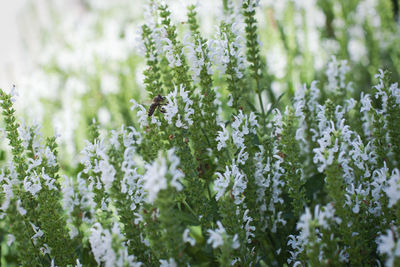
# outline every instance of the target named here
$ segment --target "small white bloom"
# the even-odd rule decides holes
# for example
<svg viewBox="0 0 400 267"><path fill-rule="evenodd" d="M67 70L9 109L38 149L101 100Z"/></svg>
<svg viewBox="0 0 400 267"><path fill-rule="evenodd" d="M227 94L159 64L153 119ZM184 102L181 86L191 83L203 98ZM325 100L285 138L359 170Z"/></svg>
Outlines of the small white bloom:
<svg viewBox="0 0 400 267"><path fill-rule="evenodd" d="M192 247L193 246L196 244L196 240L193 238L189 236L190 232L190 230L189 229L185 229L183 235L183 240L185 243L189 243Z"/></svg>
<svg viewBox="0 0 400 267"><path fill-rule="evenodd" d="M52 258L50 267L57 267L59 266L55 265L54 260L54 258Z"/></svg>
<svg viewBox="0 0 400 267"><path fill-rule="evenodd" d="M17 203L17 209L19 213L23 216L27 213L26 209L24 209L21 205L21 201L22 200L18 199L16 205Z"/></svg>
<svg viewBox="0 0 400 267"><path fill-rule="evenodd" d="M243 216L243 221L245 224L244 229L245 227L246 234L246 238L248 243L251 243L251 238L255 237L254 233L252 233L256 230L255 226L251 226L250 224L253 220L252 218L248 216L249 210L250 209L246 209Z"/></svg>
<svg viewBox="0 0 400 267"><path fill-rule="evenodd" d="M43 244L43 247L40 248L40 250L45 256L46 254L50 255L51 251L51 250L48 246L47 244Z"/></svg>
<svg viewBox="0 0 400 267"><path fill-rule="evenodd" d="M232 248L234 249L238 249L240 246L239 239L238 241L238 236L239 235L235 234L232 240Z"/></svg>
<svg viewBox="0 0 400 267"><path fill-rule="evenodd" d="M14 241L16 240L14 235L10 234L8 234L7 237L7 246L11 246Z"/></svg>
<svg viewBox="0 0 400 267"><path fill-rule="evenodd" d="M393 234L393 229L389 229L388 231L387 229L386 235L380 235L376 240L377 245L378 243L378 247L377 249L380 254L385 254L387 257L385 264L387 266L394 266L394 263L395 257L400 257L400 239ZM395 241L397 238L397 242Z"/></svg>
<svg viewBox="0 0 400 267"><path fill-rule="evenodd" d="M176 187L177 191L181 191L183 189L182 182L182 178L184 178L184 174L181 170L177 168L179 166L180 162L180 161L179 157L175 155L174 150L173 148L169 150L168 149L167 156L170 163L169 170L168 170L172 177L170 183L171 186Z"/></svg>
<svg viewBox="0 0 400 267"><path fill-rule="evenodd" d="M399 171L398 169L394 169L390 178L388 182L388 186L384 188L384 190L387 195L389 199L389 205L388 203L389 208L390 208L398 202L400 198L400 176Z"/></svg>
<svg viewBox="0 0 400 267"><path fill-rule="evenodd" d="M148 200L153 203L156 198L159 191L167 188L167 181L165 177L165 176L167 172L167 167L165 158L161 157L154 161L153 164L149 165L146 166L146 172L143 177L144 183L144 188L148 193Z"/></svg>
<svg viewBox="0 0 400 267"><path fill-rule="evenodd" d="M143 106L139 104L133 99L129 101L132 103L131 111L132 110L138 109L137 115L138 117L138 123L140 124L141 128L146 128L144 127L148 126L148 115L146 110Z"/></svg>
<svg viewBox="0 0 400 267"><path fill-rule="evenodd" d="M231 173L228 166L226 166L226 170L223 175L221 173L217 173L217 177L218 176L214 183L214 190L218 191L215 197L216 199L217 200L223 196L226 190L229 185L230 181Z"/></svg>
<svg viewBox="0 0 400 267"><path fill-rule="evenodd" d="M242 147L239 152L237 159L237 164L240 165L244 165L246 162L248 158L248 153L244 151L245 149L245 147Z"/></svg>
<svg viewBox="0 0 400 267"><path fill-rule="evenodd" d="M232 107L233 103L233 98L232 94L229 94L229 99L227 103L228 106L231 107Z"/></svg>
<svg viewBox="0 0 400 267"><path fill-rule="evenodd" d="M33 238L33 242L36 246L37 238L38 238L42 237L44 233L43 234L42 230L38 229L40 228L36 226L31 222L30 223L35 233L31 238L32 240Z"/></svg>
<svg viewBox="0 0 400 267"><path fill-rule="evenodd" d="M211 244L214 249L223 245L224 244L223 235L227 234L226 233L225 229L222 225L220 221L217 221L218 228L215 230L208 229L207 232L209 233L209 237L207 241L207 244Z"/></svg>
<svg viewBox="0 0 400 267"><path fill-rule="evenodd" d="M222 123L219 125L222 129L222 131L218 131L218 135L216 139L217 143L217 149L219 152L222 148L226 147L226 142L229 138L229 133L225 127L226 126Z"/></svg>
<svg viewBox="0 0 400 267"><path fill-rule="evenodd" d="M160 264L161 262L160 267L176 267L178 266L173 258L168 259L170 260L162 260L161 258L160 262Z"/></svg>
<svg viewBox="0 0 400 267"><path fill-rule="evenodd" d="M164 107L165 113L164 112L164 117L168 122L168 124L172 124L172 120L176 115L178 112L177 93L177 88L175 87L174 91L170 92L166 97L167 101L167 103Z"/></svg>
<svg viewBox="0 0 400 267"><path fill-rule="evenodd" d="M41 189L42 187L41 185L40 178L35 172L30 176L25 177L23 184L26 192L30 192L34 197Z"/></svg>

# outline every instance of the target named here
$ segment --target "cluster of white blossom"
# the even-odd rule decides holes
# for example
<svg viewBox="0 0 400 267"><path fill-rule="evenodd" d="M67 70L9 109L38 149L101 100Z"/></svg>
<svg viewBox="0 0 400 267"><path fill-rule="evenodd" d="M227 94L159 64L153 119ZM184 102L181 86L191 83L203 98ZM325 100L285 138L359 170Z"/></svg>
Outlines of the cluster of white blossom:
<svg viewBox="0 0 400 267"><path fill-rule="evenodd" d="M243 216L243 221L244 225L241 227L245 229L246 235L246 239L249 244L253 241L250 239L255 237L255 236L253 232L256 230L255 226L252 226L251 223L253 220L254 219L249 216L248 217L249 209L246 209Z"/></svg>
<svg viewBox="0 0 400 267"><path fill-rule="evenodd" d="M142 264L135 262L135 257L128 254L127 248L122 241L124 239L121 233L120 234L120 229L117 223L114 224L110 233L110 229L104 229L101 224L97 222L91 227L89 240L94 257L96 261L99 265L103 263L105 267L112 267L133 266L138 267ZM118 249L115 248L114 241L118 245Z"/></svg>
<svg viewBox="0 0 400 267"><path fill-rule="evenodd" d="M257 160L256 170L256 184L259 186L257 190L257 200L260 204L260 211L263 215L264 229L269 227L274 234L277 230L278 223L284 225L286 224L286 220L281 217L282 213L279 209L279 205L284 203L282 196L283 189L286 183L283 178L285 171L281 165L284 161L280 153L280 149L278 147L278 143L283 130L282 115L278 109L272 110L273 116L271 121L274 131L270 134L273 139L272 156L266 158L266 162L260 162L261 158ZM268 211L272 213L267 219L265 214ZM256 154L256 159L260 157L263 154ZM259 153L264 153L261 149ZM267 195L271 197L266 198Z"/></svg>
<svg viewBox="0 0 400 267"><path fill-rule="evenodd" d="M160 127L161 123L159 119L155 116L148 116L148 113L146 109L143 105L139 104L133 99L129 101L132 103L131 110L139 109L138 110L136 114L137 114L138 122L140 125L142 129L147 127L149 124L149 122L157 126L158 127Z"/></svg>
<svg viewBox="0 0 400 267"><path fill-rule="evenodd" d="M32 240L35 245L36 245L37 241L37 239L42 237L44 234L42 230L31 222L30 223L30 224L35 234L31 237Z"/></svg>
<svg viewBox="0 0 400 267"><path fill-rule="evenodd" d="M318 81L313 81L311 84L309 90L305 85L296 90L293 106L294 107L295 115L298 119L299 126L296 132L296 140L298 140L300 144L301 149L308 153L310 149L309 144L306 139L306 130L312 125L308 125L306 121L306 117L305 112L306 112L312 116L315 115L316 108L318 104L317 100L320 96L320 91L317 86Z"/></svg>
<svg viewBox="0 0 400 267"><path fill-rule="evenodd" d="M328 78L328 90L333 91L335 91L339 89L344 89L351 92L352 90L351 83L345 84L346 78L346 74L349 72L350 68L346 60L337 61L336 57L332 55L330 63L329 61L328 63L328 67L326 71L326 74Z"/></svg>
<svg viewBox="0 0 400 267"><path fill-rule="evenodd" d="M185 56L189 64L192 75L192 79L194 83L200 83L200 73L205 67L208 75L212 75L214 72L211 66L211 62L205 63L205 59L210 57L210 55L206 54L207 50L212 42L202 42L200 38L199 38L193 42L189 39L193 38L191 34L187 34L184 38L183 43L185 50Z"/></svg>
<svg viewBox="0 0 400 267"><path fill-rule="evenodd" d="M109 158L106 152L106 147L103 140L99 139L95 139L93 143L86 141L86 145L81 153L82 155L81 163L85 166L83 172L87 174L92 171L96 174L95 177L90 176L89 180L92 182L88 186L92 188L94 184L97 189L101 189L103 186L106 191L110 189L114 180L116 172L114 168L109 162Z"/></svg>
<svg viewBox="0 0 400 267"><path fill-rule="evenodd" d="M397 227L392 227L394 228L386 230L386 235L384 234L380 235L376 240L376 242L378 246L378 252L381 254L386 255L386 259L385 266L386 266L390 267L395 266L394 263L395 259L400 260L400 240Z"/></svg>
<svg viewBox="0 0 400 267"><path fill-rule="evenodd" d="M61 185L63 200L63 206L66 212L67 216L67 225L68 223L70 237L73 238L78 235L78 230L76 226L72 214L77 206L81 211L81 216L82 222L86 223L90 225L94 222L94 217L96 206L94 199L94 194L91 188L88 187L86 180L81 177L82 173L78 173L76 179L66 176L65 175Z"/></svg>
<svg viewBox="0 0 400 267"><path fill-rule="evenodd" d="M228 39L227 33L220 28L216 34L214 39L210 41L208 46L210 51L210 58L213 64L221 74L225 74L228 64L232 64L232 60L235 59L236 61L234 68L235 73L237 78L240 79L243 77L243 72L246 66L245 53L245 48L243 36L242 31L243 25L235 22L228 26L231 32L233 40ZM240 15L240 14L236 14L236 22Z"/></svg>
<svg viewBox="0 0 400 267"><path fill-rule="evenodd" d="M227 234L225 229L220 221L217 221L217 224L218 228L214 230L210 229L207 230L208 234L209 232L209 237L207 241L208 244L211 244L214 249L223 246L226 241L230 238ZM231 240L233 249L236 249L240 247L240 245L238 241L238 236L236 233Z"/></svg>
<svg viewBox="0 0 400 267"><path fill-rule="evenodd" d="M178 266L174 259L173 258L169 258L171 259L165 260L161 259L160 262L160 267L176 267Z"/></svg>
<svg viewBox="0 0 400 267"><path fill-rule="evenodd" d="M143 177L144 189L147 193L147 200L152 204L156 198L159 192L160 191L167 188L169 184L169 186L174 187L177 191L181 191L184 188L181 181L184 176L183 172L177 168L180 164L180 160L175 154L174 149L170 149L167 153L167 157L165 157L160 153L157 159L151 164L145 164L146 171Z"/></svg>
<svg viewBox="0 0 400 267"><path fill-rule="evenodd" d="M0 180L2 187L3 198L0 209L1 211L0 218L3 218L6 214L6 212L10 205L11 200L14 196L13 187L19 183L19 182L15 168L12 162L10 162L8 168L10 172L8 175L5 175L4 170L1 171L0 176Z"/></svg>
<svg viewBox="0 0 400 267"><path fill-rule="evenodd" d="M241 204L244 200L243 192L244 192L247 186L247 180L246 176L243 172L235 161L232 161L232 164L230 166L226 166L226 171L222 174L217 171L217 177L214 183L214 189L216 192L215 198L218 200L223 197L229 188L231 188L231 193L234 199L234 203L237 205Z"/></svg>
<svg viewBox="0 0 400 267"><path fill-rule="evenodd" d="M220 131L218 131L218 135L216 139L217 143L217 148L219 152L222 148L226 147L226 140L227 142L230 136L230 135L228 131L225 126L225 124L221 123L219 125L222 130Z"/></svg>
<svg viewBox="0 0 400 267"><path fill-rule="evenodd" d="M191 246L195 246L196 242L196 240L194 238L190 237L190 231L187 227L184 231L183 236L183 240L185 243L189 243Z"/></svg>
<svg viewBox="0 0 400 267"><path fill-rule="evenodd" d="M387 182L387 187L386 185L383 189L387 196L389 200L388 206L391 207L397 203L400 199L400 177L399 170L395 168L392 172L392 174Z"/></svg>
<svg viewBox="0 0 400 267"><path fill-rule="evenodd" d="M174 123L176 127L181 128L188 129L193 123L192 115L194 114L193 104L193 100L189 96L189 92L185 90L184 86L181 84L179 87L179 99L178 96L178 89L175 85L174 91L170 92L166 97L167 102L165 106L163 106L164 110L165 110L164 117L170 125ZM182 105L184 104L183 110L180 109L180 104L182 100Z"/></svg>
<svg viewBox="0 0 400 267"><path fill-rule="evenodd" d="M244 140L244 136L250 134L248 133L256 134L256 130L258 126L257 117L252 111L249 115L244 115L242 111L240 109L239 112L237 116L234 115L234 120L232 123L232 132L231 134L233 143L234 143L239 150L239 148L243 148L245 147Z"/></svg>
<svg viewBox="0 0 400 267"><path fill-rule="evenodd" d="M289 239L288 244L292 247L293 251L290 251L291 257L288 261L289 264L293 262L293 266L297 266L302 264L298 261L298 255L307 249L312 249L315 244L321 242L322 237L323 233L317 229L319 228L328 229L335 224L339 224L342 222L341 219L335 216L335 210L332 204L328 204L321 209L319 205L315 206L314 215L313 217L309 209L310 208L306 208L305 213L301 215L299 222L297 224L297 230L299 230L299 234L297 236L293 235L289 235ZM319 258L321 262L324 260L323 250L320 250Z"/></svg>

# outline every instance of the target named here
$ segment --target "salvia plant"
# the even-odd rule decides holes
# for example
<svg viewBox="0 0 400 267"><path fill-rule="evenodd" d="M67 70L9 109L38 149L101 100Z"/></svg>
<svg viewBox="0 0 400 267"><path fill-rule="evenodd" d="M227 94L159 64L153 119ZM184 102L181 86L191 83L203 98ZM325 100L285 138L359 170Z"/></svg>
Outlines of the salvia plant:
<svg viewBox="0 0 400 267"><path fill-rule="evenodd" d="M123 123L111 130L102 126L91 113L81 115L85 121L83 148L74 159L62 159L65 151L59 154L57 141L62 132L44 138L40 124L30 124L16 119L14 103L18 98L14 87L9 94L0 90L3 125L3 140L8 144L7 157L0 174L1 193L2 263L26 266L374 266L400 266L400 88L394 80L399 77L399 40L397 18L398 2L378 0L376 6L379 23L369 18L355 18L351 15L363 7L364 1L316 1L313 7L298 1L287 1L279 9L270 2L268 12L283 11L272 16L271 40L280 36L287 67L283 75L271 70L269 55L263 54L257 13L260 1L244 0L239 3L223 0L222 14L213 36L204 37L195 5L189 5L184 26L174 24L168 4L150 0L147 12L148 17L140 29L141 49L146 65L143 84L148 101L126 99L127 91L114 95L109 108L121 105L114 112L122 117ZM307 36L317 32L339 48L322 66L313 68L318 60ZM348 27L364 29L366 46L362 59L353 57L355 37L349 34ZM310 9L325 15L325 32L318 32L305 11ZM124 72L120 77L120 86L127 90L128 76ZM61 71L64 78L69 72ZM82 102L89 101L88 94Z"/></svg>

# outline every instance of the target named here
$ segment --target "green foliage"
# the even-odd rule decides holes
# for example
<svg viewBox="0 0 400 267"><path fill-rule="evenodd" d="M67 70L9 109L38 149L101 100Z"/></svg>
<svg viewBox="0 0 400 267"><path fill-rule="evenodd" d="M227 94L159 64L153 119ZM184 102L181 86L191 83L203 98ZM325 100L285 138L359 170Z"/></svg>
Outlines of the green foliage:
<svg viewBox="0 0 400 267"><path fill-rule="evenodd" d="M265 37L256 17L259 1L247 0L238 5L235 1L223 1L223 10L215 38L204 36L196 6L188 6L186 23L176 26L168 6L150 0L150 17L140 29L146 66L143 72L144 92L133 92L133 72L141 65L133 53L112 64L117 92L105 93L98 88L107 75L60 70L62 79L79 78L87 80L89 89L78 98L84 104L79 117L79 126L72 137L74 148L84 148L71 160L63 147L58 153L57 136L42 139L39 125L18 124L13 106L14 95L0 91L1 106L10 155L0 175L1 193L1 242L10 244L1 262L26 266L214 266L366 266L376 264L394 266L399 262L400 208L400 153L400 88L391 81L398 78L398 38L386 36L397 31L389 1L378 1L379 24L368 16L360 22L353 17L362 7L362 1L318 1L314 11L324 15L324 25L317 27L309 21L307 6L291 1L285 4L280 19L271 6L267 9L269 42L265 46L277 45L286 61L284 74L274 73L273 64L266 64L259 38ZM315 67L317 54L311 47L310 34L316 34L320 41L337 45L336 55L322 61L324 66ZM356 58L351 47L355 43L347 27L360 27L365 34L363 43L367 60ZM99 113L103 102L112 122L105 126ZM99 57L95 70L106 70ZM145 95L151 102L142 105L139 95ZM276 83L280 87L279 98L275 89ZM58 66L47 66L51 73ZM384 67L391 71L377 70Z"/></svg>

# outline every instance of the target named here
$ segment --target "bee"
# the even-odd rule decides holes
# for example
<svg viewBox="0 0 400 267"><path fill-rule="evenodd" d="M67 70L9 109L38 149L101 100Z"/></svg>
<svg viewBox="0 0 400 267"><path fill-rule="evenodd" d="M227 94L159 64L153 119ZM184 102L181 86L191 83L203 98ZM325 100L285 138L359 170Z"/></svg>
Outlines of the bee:
<svg viewBox="0 0 400 267"><path fill-rule="evenodd" d="M153 98L153 102L150 106L148 112L148 116L152 116L155 110L158 108L159 111L163 113L165 113L166 112L163 106L167 104L163 103L162 103L165 99L165 97L164 97L159 94L157 96Z"/></svg>

